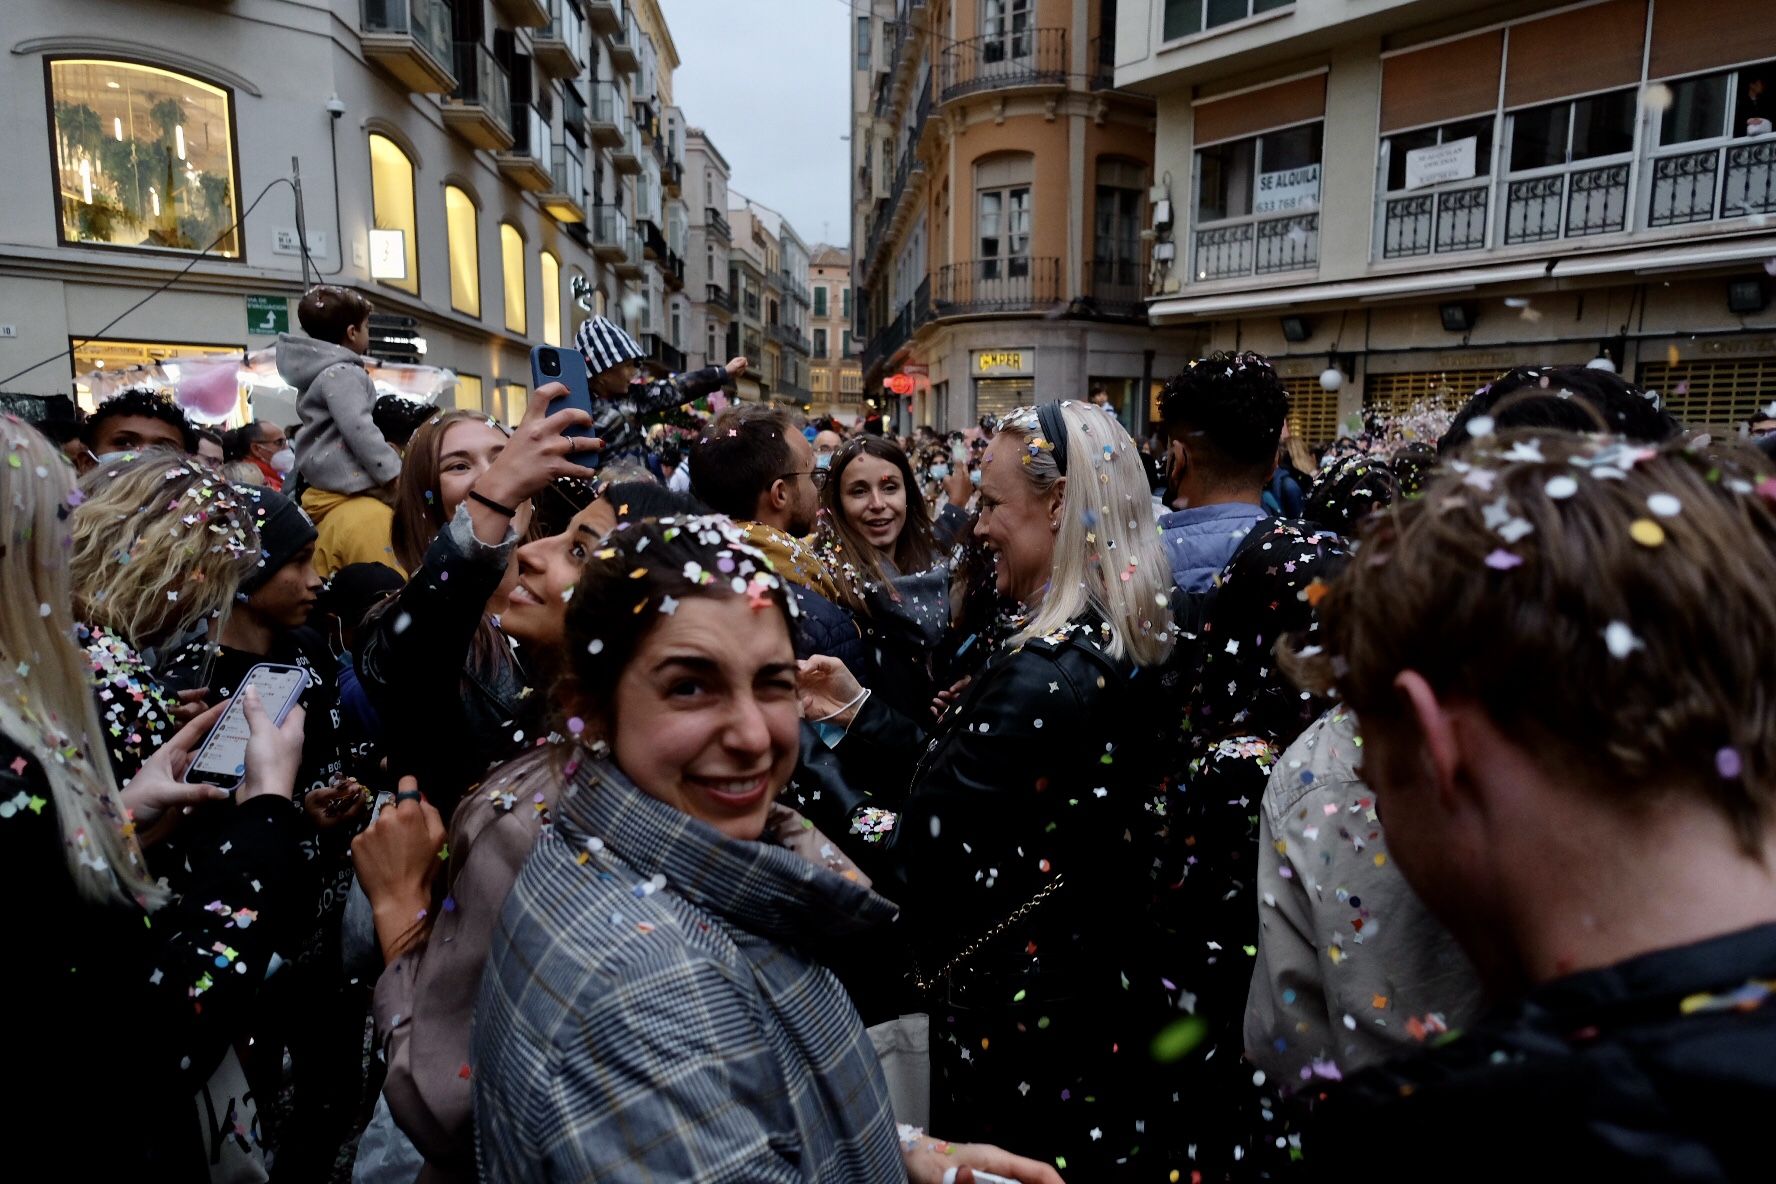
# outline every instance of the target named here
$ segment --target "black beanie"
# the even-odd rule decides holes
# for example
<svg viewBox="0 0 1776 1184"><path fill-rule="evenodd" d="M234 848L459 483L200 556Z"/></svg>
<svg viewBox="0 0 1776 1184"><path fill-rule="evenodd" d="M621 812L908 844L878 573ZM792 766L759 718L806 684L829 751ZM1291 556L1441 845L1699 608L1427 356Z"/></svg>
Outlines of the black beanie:
<svg viewBox="0 0 1776 1184"><path fill-rule="evenodd" d="M319 537L316 528L297 503L280 493L265 487L239 485L234 487L244 499L254 504L254 517L260 538L261 562L241 583L240 592L244 597L259 589L304 548Z"/></svg>

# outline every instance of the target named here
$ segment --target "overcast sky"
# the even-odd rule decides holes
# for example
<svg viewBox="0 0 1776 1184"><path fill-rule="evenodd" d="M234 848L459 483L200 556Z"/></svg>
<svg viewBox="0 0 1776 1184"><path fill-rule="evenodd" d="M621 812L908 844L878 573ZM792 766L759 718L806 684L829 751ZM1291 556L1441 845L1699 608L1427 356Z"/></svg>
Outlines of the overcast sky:
<svg viewBox="0 0 1776 1184"><path fill-rule="evenodd" d="M848 144L840 138L849 134L849 30L851 18L848 0L659 0L682 61L673 78L674 97L689 126L703 128L732 167L731 188L784 214L809 246L821 241L845 245L849 226Z"/></svg>

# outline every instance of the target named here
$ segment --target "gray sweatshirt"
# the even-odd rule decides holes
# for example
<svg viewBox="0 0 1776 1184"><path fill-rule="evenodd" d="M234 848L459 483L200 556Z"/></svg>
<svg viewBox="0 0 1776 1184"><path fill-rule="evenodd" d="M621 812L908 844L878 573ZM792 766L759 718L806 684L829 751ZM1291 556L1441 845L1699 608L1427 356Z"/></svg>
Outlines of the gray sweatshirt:
<svg viewBox="0 0 1776 1184"><path fill-rule="evenodd" d="M301 424L297 445L297 472L313 488L341 494L359 494L387 483L401 471L400 455L383 437L370 414L377 395L362 356L340 345L285 333L279 337L275 359L283 380L298 391L297 408Z"/></svg>

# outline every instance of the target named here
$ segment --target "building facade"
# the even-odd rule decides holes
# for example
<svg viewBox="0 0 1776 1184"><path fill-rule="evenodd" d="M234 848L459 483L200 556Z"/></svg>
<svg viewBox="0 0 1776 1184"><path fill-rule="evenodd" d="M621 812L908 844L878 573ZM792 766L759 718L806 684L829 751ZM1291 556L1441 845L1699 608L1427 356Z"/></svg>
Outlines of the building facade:
<svg viewBox="0 0 1776 1184"><path fill-rule="evenodd" d="M809 324L811 350L809 367L811 400L815 413L835 416L847 421L866 412L859 355L852 331L851 253L845 249L821 244L812 249L807 282L811 297Z"/></svg>
<svg viewBox="0 0 1776 1184"><path fill-rule="evenodd" d="M0 129L12 166L3 185L14 215L1 233L0 374L67 347L72 355L7 383L17 393L65 393L87 373L196 352L267 347L293 319L288 302L316 279L361 288L387 317L373 352L453 369L460 383L440 400L512 420L523 413L532 344L570 344L579 319L603 311L644 335L661 366L682 364L684 270L681 119L669 103L676 52L653 0L545 0L249 0L224 6L82 0L9 6L10 53L0 71L17 117ZM301 236L288 180L299 167L305 214ZM188 266L190 272L107 329L107 323Z"/></svg>
<svg viewBox="0 0 1776 1184"><path fill-rule="evenodd" d="M1297 393L1308 437L1322 440L1363 411L1391 417L1459 401L1506 366L1522 362L1586 363L1602 356L1652 390L1687 424L1732 424L1776 393L1776 321L1763 262L1776 254L1776 26L1764 11L1702 0L1599 0L1561 5L1375 0L1356 15L1344 0L1257 0L1205 7L1191 0L1123 0L1112 58L1116 85L1154 96L1157 114L1156 174L1168 179L1150 308L1155 325L1223 347L1271 353ZM1345 377L1337 394L1325 393L1317 376L1333 368Z"/></svg>
<svg viewBox="0 0 1776 1184"><path fill-rule="evenodd" d="M1115 87L1106 65L1114 50L1114 0L857 0L853 7L853 220L855 320L865 391L888 400L898 421L956 429L1032 401L1082 397L1101 384L1132 429L1146 427L1152 390L1194 352L1189 334L1156 339L1146 324L1147 242L1153 174L1153 100ZM884 390L896 377L910 394L895 398Z"/></svg>

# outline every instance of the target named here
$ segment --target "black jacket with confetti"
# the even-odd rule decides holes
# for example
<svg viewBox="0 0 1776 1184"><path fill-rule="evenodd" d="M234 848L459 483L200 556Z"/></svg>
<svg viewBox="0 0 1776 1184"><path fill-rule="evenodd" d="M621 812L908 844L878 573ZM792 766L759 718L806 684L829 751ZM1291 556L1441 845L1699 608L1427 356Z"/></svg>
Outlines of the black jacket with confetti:
<svg viewBox="0 0 1776 1184"><path fill-rule="evenodd" d="M205 807L224 816L212 849L195 854L187 892L151 914L135 907L95 904L79 894L65 857L55 803L40 767L0 734L0 890L8 902L6 974L0 975L0 1013L9 1019L13 1066L7 1091L28 1090L28 1107L9 1096L0 1125L10 1161L24 1169L97 1180L204 1180L215 1143L232 1135L231 1120L220 1114L201 1122L195 1098L231 1043L246 1037L253 1004L274 951L285 952L292 921L305 922L305 868L299 844L305 821L289 799L269 795Z"/></svg>

